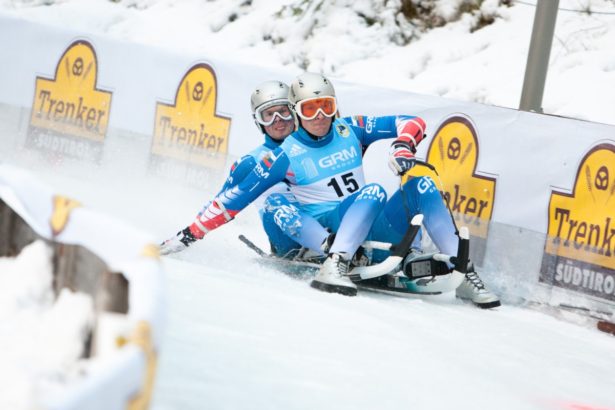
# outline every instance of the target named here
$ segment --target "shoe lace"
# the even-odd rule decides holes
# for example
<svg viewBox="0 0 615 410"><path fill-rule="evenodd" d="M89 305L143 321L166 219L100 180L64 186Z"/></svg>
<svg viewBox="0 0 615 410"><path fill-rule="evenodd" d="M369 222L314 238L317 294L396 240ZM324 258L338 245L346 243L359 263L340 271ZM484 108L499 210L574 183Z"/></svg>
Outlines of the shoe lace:
<svg viewBox="0 0 615 410"><path fill-rule="evenodd" d="M472 271L466 274L467 279L476 289L480 290L485 289L484 284L477 274L476 272Z"/></svg>
<svg viewBox="0 0 615 410"><path fill-rule="evenodd" d="M349 261L345 261L339 254L333 254L332 259L333 257L333 262L337 272L340 276L344 276L348 274L349 268Z"/></svg>

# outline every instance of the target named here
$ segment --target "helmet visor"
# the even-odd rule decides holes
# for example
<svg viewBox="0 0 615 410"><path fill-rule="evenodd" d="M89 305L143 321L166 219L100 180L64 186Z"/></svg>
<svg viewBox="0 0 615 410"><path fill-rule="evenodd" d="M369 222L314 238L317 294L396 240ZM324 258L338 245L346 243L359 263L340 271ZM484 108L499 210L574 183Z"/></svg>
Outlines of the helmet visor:
<svg viewBox="0 0 615 410"><path fill-rule="evenodd" d="M262 125L267 126L272 125L277 117L281 120L288 121L293 118L292 113L290 107L287 102L276 101L275 102L264 104L256 109L254 115L257 122Z"/></svg>
<svg viewBox="0 0 615 410"><path fill-rule="evenodd" d="M311 120L315 118L320 111L325 117L332 117L336 114L337 110L336 98L331 96L327 96L325 97L319 97L306 99L298 102L295 107L295 110L298 116L306 120Z"/></svg>

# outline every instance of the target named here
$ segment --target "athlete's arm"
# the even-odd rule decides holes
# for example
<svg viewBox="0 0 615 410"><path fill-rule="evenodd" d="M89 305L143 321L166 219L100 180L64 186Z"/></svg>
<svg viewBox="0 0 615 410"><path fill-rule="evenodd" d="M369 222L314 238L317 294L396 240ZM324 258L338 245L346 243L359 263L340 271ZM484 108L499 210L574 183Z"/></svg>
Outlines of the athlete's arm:
<svg viewBox="0 0 615 410"><path fill-rule="evenodd" d="M255 167L257 164L257 160L254 156L250 155L246 155L235 161L232 165L228 176L224 184L219 192L219 194L229 189L238 184L246 178Z"/></svg>
<svg viewBox="0 0 615 410"><path fill-rule="evenodd" d="M415 148L424 137L426 126L424 120L420 117L404 115L398 115L394 116L386 116L376 117L358 116L350 117L350 121L344 118L350 124L361 143L365 147L369 146L373 142L381 139L402 138L411 142Z"/></svg>
<svg viewBox="0 0 615 410"><path fill-rule="evenodd" d="M284 151L279 148L265 156L261 161L257 163L241 182L222 191L198 214L193 223L181 231L174 237L164 242L161 246L161 253L165 254L177 252L183 250L196 240L201 239L209 232L229 222L241 211L268 189L285 178L289 166L289 162Z"/></svg>
<svg viewBox="0 0 615 410"><path fill-rule="evenodd" d="M261 161L257 163L241 182L218 194L214 200L209 203L198 216L190 228L195 238L200 239L207 233L233 219L242 210L268 189L284 179L289 165L288 159L282 149L277 149L264 157Z"/></svg>

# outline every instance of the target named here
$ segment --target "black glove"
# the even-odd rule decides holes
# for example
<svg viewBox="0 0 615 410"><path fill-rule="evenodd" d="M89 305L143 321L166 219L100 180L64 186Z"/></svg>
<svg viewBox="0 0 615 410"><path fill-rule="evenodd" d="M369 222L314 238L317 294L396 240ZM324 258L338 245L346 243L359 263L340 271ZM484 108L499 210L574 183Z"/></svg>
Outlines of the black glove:
<svg viewBox="0 0 615 410"><path fill-rule="evenodd" d="M179 232L173 237L161 243L160 248L160 255L166 255L182 251L188 247L192 243L196 241L196 239L188 227Z"/></svg>

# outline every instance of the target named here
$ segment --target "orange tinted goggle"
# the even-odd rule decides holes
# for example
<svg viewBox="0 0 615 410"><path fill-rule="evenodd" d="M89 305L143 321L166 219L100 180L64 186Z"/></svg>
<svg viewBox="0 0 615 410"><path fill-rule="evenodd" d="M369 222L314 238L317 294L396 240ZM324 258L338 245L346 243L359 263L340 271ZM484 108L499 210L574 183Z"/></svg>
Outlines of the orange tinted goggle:
<svg viewBox="0 0 615 410"><path fill-rule="evenodd" d="M315 119L319 111L326 117L332 117L336 114L337 110L336 98L328 96L329 97L319 97L303 100L297 103L295 107L296 112L302 119L309 120Z"/></svg>

